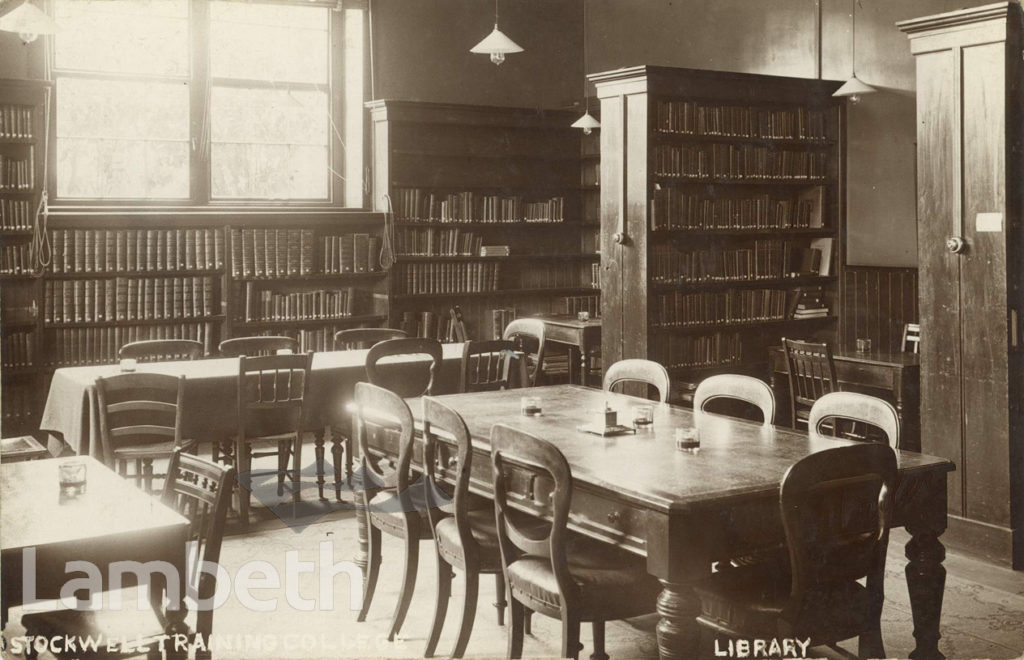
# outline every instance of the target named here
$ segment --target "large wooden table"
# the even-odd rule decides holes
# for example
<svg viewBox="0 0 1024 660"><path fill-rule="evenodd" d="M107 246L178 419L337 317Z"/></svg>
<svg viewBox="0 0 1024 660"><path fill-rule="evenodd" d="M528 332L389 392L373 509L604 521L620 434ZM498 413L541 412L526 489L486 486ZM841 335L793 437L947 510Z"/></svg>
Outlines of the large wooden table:
<svg viewBox="0 0 1024 660"><path fill-rule="evenodd" d="M656 628L661 658L697 658L697 603L692 585L708 575L712 561L783 543L784 537L778 507L779 484L787 468L802 457L849 441L812 438L801 432L711 415L700 416L701 449L695 454L678 451L674 442L674 428L694 426L694 415L687 409L657 403L653 429L635 434L604 438L576 431L587 420L587 413L608 401L623 421L639 399L571 385L534 388L529 393L543 398L543 415L535 418L519 415L521 390L438 396L464 416L475 448L471 489L480 495L491 496L488 434L493 424L504 423L555 443L565 455L573 471L575 485L569 526L579 532L646 557L648 569L664 586L656 608L662 619ZM941 658L937 645L945 576L943 547L938 538L946 528L946 474L955 468L949 460L903 451L898 453L900 476L895 505L895 525L905 527L912 536L905 549L910 562L905 571L913 609L916 658ZM535 483L524 477L518 480L520 509L539 511ZM374 434L374 441L385 455L398 455L390 434ZM409 400L415 417L421 416L419 400ZM356 561L366 562L365 545Z"/></svg>
<svg viewBox="0 0 1024 660"><path fill-rule="evenodd" d="M167 593L178 594L176 610L168 608L167 634L184 633L186 563L187 519L92 458L74 458L24 462L0 465L0 547L0 603L2 623L6 624L9 608L35 600L56 599L68 579L83 577L77 570L67 574L66 561L88 561L100 570L106 588L111 563L124 561L145 562L167 562L175 569L177 584ZM64 498L59 491L58 465L69 460L84 460L87 464L87 485L84 493L73 498ZM23 568L34 551L34 594L23 580ZM154 586L160 595L167 586L154 573Z"/></svg>

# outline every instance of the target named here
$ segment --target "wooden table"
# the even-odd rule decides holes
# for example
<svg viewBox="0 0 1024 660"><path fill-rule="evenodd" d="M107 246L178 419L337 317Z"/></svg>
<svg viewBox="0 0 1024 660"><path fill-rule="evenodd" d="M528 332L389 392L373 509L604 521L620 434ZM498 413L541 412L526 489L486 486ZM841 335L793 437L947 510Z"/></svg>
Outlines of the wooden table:
<svg viewBox="0 0 1024 660"><path fill-rule="evenodd" d="M833 354L837 377L841 389L845 391L864 391L868 393L882 393L891 399L901 421L901 446L912 451L920 451L920 371L919 354L881 351L861 352L838 348ZM779 347L770 347L769 351L770 367L770 383L776 395L780 410L789 410L788 370L783 349Z"/></svg>
<svg viewBox="0 0 1024 660"><path fill-rule="evenodd" d="M586 380L588 373L588 358L595 347L601 347L601 319L589 319L583 322L574 316L564 315L536 315L533 317L545 323L545 341L563 344L571 347L578 355L578 378L574 377L574 361L570 355L568 370L570 382L587 385Z"/></svg>
<svg viewBox="0 0 1024 660"><path fill-rule="evenodd" d="M85 561L95 565L103 575L104 589L108 588L110 566L115 562L166 562L175 569L177 584L167 592L177 601L177 609L168 608L167 634L185 633L185 603L187 519L92 458L73 457L0 465L0 530L0 596L3 625L7 624L8 608L37 600L56 599L68 579L83 577L79 571L66 572L66 561ZM60 494L57 466L70 460L86 461L87 467L87 484L84 494L69 499ZM23 580L23 566L35 552L34 592ZM159 573L154 573L154 586L162 595L168 586Z"/></svg>
<svg viewBox="0 0 1024 660"><path fill-rule="evenodd" d="M850 441L814 438L795 431L712 415L701 415L699 453L684 453L675 448L673 429L695 424L691 410L656 403L653 428L636 434L605 438L579 432L576 427L588 420L587 413L607 400L623 420L638 398L570 385L531 388L530 393L543 399L543 415L535 418L519 415L520 390L438 396L463 415L474 443L471 489L482 496L491 496L488 432L494 423L504 423L555 443L565 455L575 478L569 527L647 558L648 571L659 579L664 589L656 605L662 621L656 627L661 658L697 658L697 601L692 585L708 575L712 561L785 542L778 506L778 489L785 470L803 456ZM916 658L938 658L939 619L945 580L944 549L938 538L946 528L946 473L955 469L949 460L904 451L898 452L900 479L895 500L894 525L906 527L912 537L905 549L909 562L906 573L915 622ZM537 493L530 492L530 481L521 476L513 481L523 509L529 511ZM377 449L390 456L397 455L393 435L373 434ZM422 416L418 400L409 400L415 417ZM356 562L366 562L364 542Z"/></svg>

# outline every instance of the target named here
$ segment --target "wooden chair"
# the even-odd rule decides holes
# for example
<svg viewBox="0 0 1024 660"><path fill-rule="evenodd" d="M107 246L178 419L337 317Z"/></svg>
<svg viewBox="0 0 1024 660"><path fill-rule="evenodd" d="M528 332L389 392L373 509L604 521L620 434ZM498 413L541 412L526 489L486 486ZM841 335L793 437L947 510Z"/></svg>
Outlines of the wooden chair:
<svg viewBox="0 0 1024 660"><path fill-rule="evenodd" d="M219 352L222 357L237 357L241 356L254 357L261 355L272 355L285 350L295 353L299 353L299 343L296 339L286 336L255 336L228 339L221 342L219 346Z"/></svg>
<svg viewBox="0 0 1024 660"><path fill-rule="evenodd" d="M153 460L167 460L176 449L194 450L196 442L183 440L181 436L181 420L184 396L185 376L174 376L163 374L132 372L97 378L95 383L99 414L100 439L104 463L125 478L131 478L148 492L154 492L152 479L167 476L153 471ZM134 473L130 475L128 469L129 462L134 464Z"/></svg>
<svg viewBox="0 0 1024 660"><path fill-rule="evenodd" d="M774 393L768 385L759 379L749 376L733 374L721 374L706 378L698 386L694 395L693 408L695 412L705 412L707 404L719 399L733 399L745 402L757 407L761 412L764 426L773 424L776 403Z"/></svg>
<svg viewBox="0 0 1024 660"><path fill-rule="evenodd" d="M216 566L219 559L225 527L225 520L235 475L233 467L220 465L183 452L179 449L171 454L167 478L160 500L189 519L188 542L193 543L196 561L189 563L190 572L187 581L203 606L196 611L195 635L204 641L199 647L209 648L213 625L213 600L216 589L217 571L197 571L200 559L207 566ZM163 603L156 591L151 599L152 609L135 609L131 605L135 598L124 598L128 606L119 610L108 609L80 610L63 609L24 615L21 621L30 635L85 637L139 641L138 645L156 648L160 638L165 637ZM112 657L102 642L95 654L88 653L80 646L70 655L79 658ZM197 650L197 658L210 658L210 653Z"/></svg>
<svg viewBox="0 0 1024 660"><path fill-rule="evenodd" d="M814 403L810 411L808 425L809 433L822 435L829 420L840 419L863 424L879 429L885 434L885 439L892 448L896 449L900 448L900 423L898 415L894 407L884 400L868 395L851 392L833 392L823 396ZM870 439L870 435L865 434L866 439Z"/></svg>
<svg viewBox="0 0 1024 660"><path fill-rule="evenodd" d="M827 343L816 343L782 338L782 342L786 358L789 384L791 417L794 428L798 428L801 423L806 425L811 406L816 400L825 394L839 390L831 348Z"/></svg>
<svg viewBox="0 0 1024 660"><path fill-rule="evenodd" d="M510 340L471 340L464 343L460 372L460 392L493 391L525 386L528 380L525 356L515 351L515 343Z"/></svg>
<svg viewBox="0 0 1024 660"><path fill-rule="evenodd" d="M278 461L277 469L268 473L276 473L278 478L277 494L282 497L289 458L294 460L291 473L293 497L298 497L301 466L301 428L304 401L310 375L312 353L239 358L237 411L238 425L233 448L223 447L225 455L233 452L239 486L239 517L243 529L247 528L253 477L252 460L275 455ZM252 445L258 441L276 444L273 450L255 451Z"/></svg>
<svg viewBox="0 0 1024 660"><path fill-rule="evenodd" d="M658 392L658 401L666 402L670 392L671 380L667 370L659 363L643 359L624 359L610 365L605 373L603 381L603 390L610 391L618 384L626 382L636 382L645 383L655 388Z"/></svg>
<svg viewBox="0 0 1024 660"><path fill-rule="evenodd" d="M402 584L388 636L389 642L398 634L407 614L416 582L420 541L432 538L426 511L424 487L418 482L414 483L411 465L413 457L413 417L405 401L396 393L370 383L360 382L355 385L354 429L361 456L362 496L366 514L368 538L368 559L363 602L356 621L364 622L373 598L382 560L381 550L382 532L402 539L405 545L405 563ZM393 434L399 449L399 457L393 473L386 473L377 464L382 455L375 451L370 440L371 436L380 438L382 434Z"/></svg>
<svg viewBox="0 0 1024 660"><path fill-rule="evenodd" d="M545 326L543 322L537 319L515 319L506 326L502 334L502 339L513 341L516 349L526 355L528 376L527 381L528 386L532 387L543 383L543 376L544 362L546 355Z"/></svg>
<svg viewBox="0 0 1024 660"><path fill-rule="evenodd" d="M721 572L695 587L701 602L700 624L704 629L734 638L809 638L812 646L829 645L859 635L859 656L872 658L885 657L880 628L885 564L897 474L895 451L884 445L863 443L819 451L796 462L783 476L779 499L779 508L788 550L788 561L781 565L763 564ZM857 581L866 578L866 586Z"/></svg>
<svg viewBox="0 0 1024 660"><path fill-rule="evenodd" d="M203 355L203 344L199 341L183 339L158 339L131 342L120 347L118 354L119 359L135 359L139 361L169 361L192 360L200 359Z"/></svg>
<svg viewBox="0 0 1024 660"><path fill-rule="evenodd" d="M437 340L419 337L391 339L376 343L368 351L365 363L367 378L369 382L394 392L405 398L431 394L443 359L443 353L441 345ZM413 362L398 364L377 364L384 358L396 356L427 356L430 360L429 365Z"/></svg>
<svg viewBox="0 0 1024 660"><path fill-rule="evenodd" d="M434 617L424 656L433 657L443 626L451 593L452 567L465 572L466 580L461 622L452 657L463 658L471 633L477 605L479 576L492 573L496 579L498 625L504 625L505 589L493 507L489 501L484 507L476 507L480 499L470 496L469 487L473 457L470 436L463 419L456 411L433 398L423 397L423 446L425 501L437 553L437 597ZM454 498L441 487L438 475L455 471Z"/></svg>
<svg viewBox="0 0 1024 660"><path fill-rule="evenodd" d="M908 323L904 325L902 337L901 346L903 352L911 352L917 354L920 352L920 345L921 333L920 324L916 323Z"/></svg>
<svg viewBox="0 0 1024 660"><path fill-rule="evenodd" d="M352 328L338 331L334 334L333 343L334 350L364 349L382 341L408 337L404 330L387 328Z"/></svg>
<svg viewBox="0 0 1024 660"><path fill-rule="evenodd" d="M593 625L594 651L590 658L607 658L604 648L604 621L633 617L654 611L660 588L658 581L646 572L646 561L609 545L572 534L567 529L573 486L570 468L563 454L551 443L499 423L492 427L490 438L496 523L510 610L508 657L519 658L523 652L525 609L562 620L562 643L560 657L578 658L581 622L590 621ZM540 481L553 483L550 499L538 500L516 496L511 483L513 471L529 473ZM519 503L530 502L537 514L551 523L541 531L524 529L511 515L509 501L514 496Z"/></svg>

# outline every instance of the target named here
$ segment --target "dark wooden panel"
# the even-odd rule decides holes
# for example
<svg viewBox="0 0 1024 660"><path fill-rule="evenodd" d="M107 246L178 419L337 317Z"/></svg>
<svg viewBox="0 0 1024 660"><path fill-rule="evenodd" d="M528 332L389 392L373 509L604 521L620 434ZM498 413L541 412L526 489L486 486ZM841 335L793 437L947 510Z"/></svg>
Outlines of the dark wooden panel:
<svg viewBox="0 0 1024 660"><path fill-rule="evenodd" d="M614 241L614 235L619 229L619 211L624 202L624 177L625 99L621 96L601 99L601 115L604 121L600 134L601 144L601 193L600 200L601 233L600 242L601 248L602 330L602 355L604 364L609 364L622 359L623 280L622 271L623 247Z"/></svg>
<svg viewBox="0 0 1024 660"><path fill-rule="evenodd" d="M874 349L884 351L900 351L904 324L918 322L917 287L917 268L891 268L848 266L843 270L841 287L842 291L840 344L847 349L854 348L856 338L870 338Z"/></svg>

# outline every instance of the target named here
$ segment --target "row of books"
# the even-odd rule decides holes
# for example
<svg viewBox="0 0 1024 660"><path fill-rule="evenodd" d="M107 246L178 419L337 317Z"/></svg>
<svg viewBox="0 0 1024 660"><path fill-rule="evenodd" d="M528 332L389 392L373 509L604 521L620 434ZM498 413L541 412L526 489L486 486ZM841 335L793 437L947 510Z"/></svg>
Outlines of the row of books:
<svg viewBox="0 0 1024 660"><path fill-rule="evenodd" d="M9 138L20 139L33 137L33 108L29 106L10 104L1 104L0 109L0 138Z"/></svg>
<svg viewBox="0 0 1024 660"><path fill-rule="evenodd" d="M4 428L25 424L38 424L38 411L37 407L40 401L40 397L31 384L25 383L5 383L0 391L2 398L0 406Z"/></svg>
<svg viewBox="0 0 1024 660"><path fill-rule="evenodd" d="M577 263L553 263L551 264L537 264L519 270L517 285L509 284L515 288L532 289L582 287L580 267Z"/></svg>
<svg viewBox="0 0 1024 660"><path fill-rule="evenodd" d="M586 295L584 296L567 296L563 298L564 309L564 313L568 315L575 316L581 312L587 312L591 318L599 318L601 312L600 295Z"/></svg>
<svg viewBox="0 0 1024 660"><path fill-rule="evenodd" d="M213 270L224 266L224 236L222 231L211 228L183 228L179 229L60 229L51 231L51 242L53 253L52 265L54 273L108 273Z"/></svg>
<svg viewBox="0 0 1024 660"><path fill-rule="evenodd" d="M33 259L30 245L26 244L20 244L18 245L7 245L0 247L0 274L13 275L17 275L28 274L32 272Z"/></svg>
<svg viewBox="0 0 1024 660"><path fill-rule="evenodd" d="M443 193L421 188L399 188L394 191L395 216L398 220L410 222L470 222L493 223L522 222L562 222L564 218L564 198L559 196L537 201L527 201L520 195L492 195L469 191L450 193Z"/></svg>
<svg viewBox="0 0 1024 660"><path fill-rule="evenodd" d="M376 272L381 270L380 260L381 240L379 236L363 233L351 234L322 236L318 239L322 256L322 272L328 274L355 273Z"/></svg>
<svg viewBox="0 0 1024 660"><path fill-rule="evenodd" d="M484 292L497 290L500 276L500 264L481 262L456 263L446 262L424 263L403 264L397 268L396 277L392 279L396 294L427 294Z"/></svg>
<svg viewBox="0 0 1024 660"><path fill-rule="evenodd" d="M12 332L4 335L0 347L0 355L4 367L14 368L21 367L31 367L33 362L35 334L31 332Z"/></svg>
<svg viewBox="0 0 1024 660"><path fill-rule="evenodd" d="M697 179L754 180L765 181L820 180L826 175L827 159L825 152L816 152L789 150L778 150L756 145L711 144L690 146L672 145L656 145L652 150L654 161L654 175L662 177Z"/></svg>
<svg viewBox="0 0 1024 660"><path fill-rule="evenodd" d="M823 288L819 286L804 286L796 289L790 312L794 319L820 318L828 316L829 310Z"/></svg>
<svg viewBox="0 0 1024 660"><path fill-rule="evenodd" d="M327 320L345 318L364 311L368 306L369 292L354 287L338 290L318 290L282 293L269 290L256 290L250 281L246 287L244 318L246 322L263 321L314 320L319 319Z"/></svg>
<svg viewBox="0 0 1024 660"><path fill-rule="evenodd" d="M514 307L509 308L498 308L490 310L491 322L491 339L502 339L505 327L512 321L518 318L518 310Z"/></svg>
<svg viewBox="0 0 1024 660"><path fill-rule="evenodd" d="M685 293L679 291L653 296L649 310L653 327L662 328L697 326L721 323L735 323L785 319L787 312L787 291L776 289L752 289L748 290L730 290L717 292ZM794 299L796 294L790 294Z"/></svg>
<svg viewBox="0 0 1024 660"><path fill-rule="evenodd" d="M599 262L595 262L591 264L590 275L590 286L597 289L601 289L601 266Z"/></svg>
<svg viewBox="0 0 1024 660"><path fill-rule="evenodd" d="M218 314L220 308L215 291L214 277L195 277L135 278L120 277L100 280L48 280L45 284L44 322L53 324L114 321L171 320L210 317Z"/></svg>
<svg viewBox="0 0 1024 660"><path fill-rule="evenodd" d="M779 198L764 194L758 194L723 198L691 193L677 188L658 188L654 190L651 206L650 225L652 231L682 229L706 230L711 229L778 229L822 227L823 186L815 186L792 198Z"/></svg>
<svg viewBox="0 0 1024 660"><path fill-rule="evenodd" d="M722 136L769 139L793 139L822 140L826 138L826 118L824 112L804 108L776 109L757 107L712 105L682 100L676 101L659 101L656 106L656 132L695 135Z"/></svg>
<svg viewBox="0 0 1024 660"><path fill-rule="evenodd" d="M29 200L19 199L0 199L0 230L25 230L32 229L34 225L34 215L32 211L32 204Z"/></svg>
<svg viewBox="0 0 1024 660"><path fill-rule="evenodd" d="M660 244L652 246L649 270L651 282L670 284L712 282L717 281L748 281L762 279L776 279L790 276L793 271L794 254L798 254L798 247L793 241L767 240L755 240L752 248L718 249L709 249L682 251L671 245Z"/></svg>
<svg viewBox="0 0 1024 660"><path fill-rule="evenodd" d="M130 342L158 339L186 339L200 341L204 346L204 354L212 355L218 345L217 323L192 323L154 325L61 329L51 330L47 342L49 347L45 355L48 364L59 367L92 364L117 363L118 348Z"/></svg>
<svg viewBox="0 0 1024 660"><path fill-rule="evenodd" d="M422 311L404 311L398 327L412 337L419 337L432 338L445 343L467 340L464 329L461 325L461 316L455 313L455 307L446 312L426 310Z"/></svg>
<svg viewBox="0 0 1024 660"><path fill-rule="evenodd" d="M450 256L462 255L467 256L480 254L482 246L482 236L456 228L399 228L395 234L395 251L399 255Z"/></svg>
<svg viewBox="0 0 1024 660"><path fill-rule="evenodd" d="M252 229L232 228L230 232L231 248L231 266L233 277L281 277L313 274L314 270L314 232L310 229Z"/></svg>
<svg viewBox="0 0 1024 660"><path fill-rule="evenodd" d="M35 182L31 159L14 158L0 154L0 191L25 191L33 189Z"/></svg>
<svg viewBox="0 0 1024 660"><path fill-rule="evenodd" d="M507 245L480 245L479 254L482 257L507 257L511 255L511 248Z"/></svg>
<svg viewBox="0 0 1024 660"><path fill-rule="evenodd" d="M742 362L742 345L740 332L717 332L709 335L671 334L663 334L654 336L649 346L649 354L651 359L662 364L668 368L690 368L734 365Z"/></svg>

